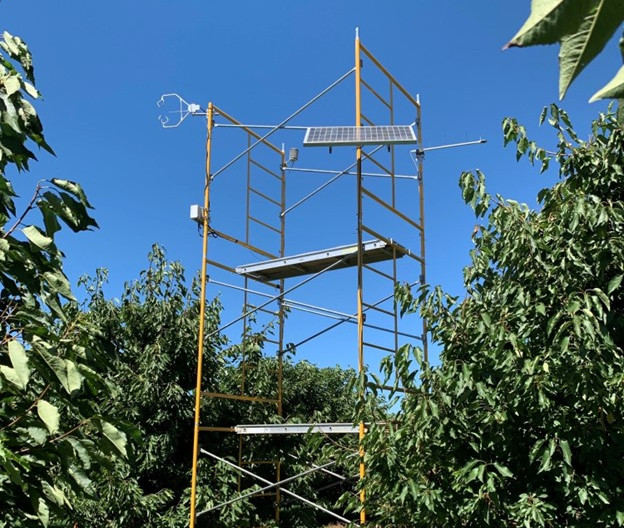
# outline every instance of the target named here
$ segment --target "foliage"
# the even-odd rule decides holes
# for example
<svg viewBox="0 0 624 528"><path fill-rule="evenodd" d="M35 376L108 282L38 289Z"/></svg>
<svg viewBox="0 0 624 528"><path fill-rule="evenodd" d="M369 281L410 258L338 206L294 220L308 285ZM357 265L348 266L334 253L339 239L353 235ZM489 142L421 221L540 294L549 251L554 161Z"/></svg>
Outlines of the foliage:
<svg viewBox="0 0 624 528"><path fill-rule="evenodd" d="M464 174L460 181L464 198L486 222L475 237L470 266L465 269L466 297L460 301L426 285L416 291L401 286L396 294L406 312L418 311L427 319L433 340L442 347L442 365L434 368L423 363L420 350L407 346L385 362L386 374L419 374L410 388L415 392L404 399L394 424L374 426L365 438L367 507L374 523L384 526L572 526L620 526L624 524L624 310L624 133L613 114L602 115L593 125L593 135L587 142L577 138L565 113L552 106L549 119L559 138L555 161L559 164L562 181L539 193L540 211L486 193L482 174ZM519 152L543 163L549 161L513 119L504 121L505 140L516 142Z"/></svg>
<svg viewBox="0 0 624 528"><path fill-rule="evenodd" d="M101 402L110 414L137 424L142 440L136 444L136 455L127 461L118 461L114 468L101 473L96 479L97 499L80 501L72 518L79 526L100 527L175 527L188 525L189 497L199 312L199 292L196 281L188 289L182 266L176 262L168 262L162 248L154 246L149 256L149 265L137 281L127 283L120 300L106 300L103 289L107 274L101 269L94 279L82 279L89 293L87 316L109 344L110 380L120 387L119 391ZM275 398L277 359L263 356L265 334L250 334L234 346L216 332L220 319L220 303L216 300L207 305L203 387L209 391L237 394L241 385L240 353L246 351L246 393ZM316 419L326 421L351 420L353 396L348 381L352 374L339 368L321 369L306 362L294 363L284 357L284 420L306 422ZM204 398L202 424L225 426L275 421L275 405ZM238 476L235 470L206 458L199 458L198 512L237 495ZM255 526L274 517L271 500L240 500L224 510L199 517L199 526ZM302 446L301 437L283 437L278 440L265 438L245 444L245 451L251 457L264 460L297 452ZM232 434L202 433L201 440L203 449L236 459L239 438ZM298 470L302 462L294 461L284 466L284 471ZM294 504L285 504L283 512L286 517L296 509ZM324 479L307 479L303 485L324 484ZM274 480L274 469L271 465L264 476ZM291 526L303 526L295 518ZM304 511L300 517L315 517Z"/></svg>
<svg viewBox="0 0 624 528"><path fill-rule="evenodd" d="M591 0L580 2L576 0L532 0L530 17L505 47L520 47L559 43L560 47L559 60L560 64L559 97L563 99L571 83L580 73L602 50L611 37L624 21L624 4L619 0ZM615 98L624 99L624 67L622 67L611 81L594 95L591 100L606 98ZM619 42L624 52L624 39Z"/></svg>
<svg viewBox="0 0 624 528"><path fill-rule="evenodd" d="M107 344L107 355L110 368L108 376L119 388L112 397L102 398L101 403L110 414L136 425L142 436L132 460L120 461L110 470L96 478L97 499L81 501L73 517L79 526L131 527L136 526L183 526L188 520L188 510L177 507L190 481L189 473L192 449L193 394L196 382L197 328L199 317L198 289L187 287L182 266L176 262L167 262L163 248L154 246L149 256L149 267L140 274L140 279L127 283L119 301L106 299L103 290L107 272L99 270L94 279L81 279L89 294L86 316L102 335ZM215 301L206 308L206 328L215 329L219 321L219 304ZM216 368L214 360L206 354L205 382L214 375ZM206 349L211 350L219 344L220 338L206 340Z"/></svg>
<svg viewBox="0 0 624 528"><path fill-rule="evenodd" d="M106 397L112 389L98 373L106 366L100 354L100 335L78 309L62 267L63 253L56 247L55 238L63 223L76 232L97 226L88 213L90 205L81 187L72 181L54 179L38 183L31 201L18 213L15 194L8 175L9 170L28 171L30 161L35 159L31 143L52 153L44 138L42 125L30 100L38 98L30 52L22 40L5 32L0 43L0 211L0 323L2 330L0 345L0 501L2 507L0 526L46 526L53 517L71 508L70 491L76 495L89 493L92 485L87 472L115 457L126 455L126 435L117 421L106 417L93 399L96 394ZM43 225L30 224L30 213L37 209L43 217Z"/></svg>

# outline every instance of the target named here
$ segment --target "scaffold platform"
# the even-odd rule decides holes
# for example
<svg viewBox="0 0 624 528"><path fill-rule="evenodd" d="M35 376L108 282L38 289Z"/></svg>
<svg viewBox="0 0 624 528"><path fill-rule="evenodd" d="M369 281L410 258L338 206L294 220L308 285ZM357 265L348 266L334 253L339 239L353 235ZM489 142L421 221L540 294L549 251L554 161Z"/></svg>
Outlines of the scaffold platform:
<svg viewBox="0 0 624 528"><path fill-rule="evenodd" d="M252 278L268 281L283 279L320 272L329 267L336 269L357 266L358 244L350 244L326 249L303 253L287 257L268 260L236 267L236 273ZM393 259L393 254L398 258L410 253L407 249L392 241L370 240L363 243L363 265Z"/></svg>

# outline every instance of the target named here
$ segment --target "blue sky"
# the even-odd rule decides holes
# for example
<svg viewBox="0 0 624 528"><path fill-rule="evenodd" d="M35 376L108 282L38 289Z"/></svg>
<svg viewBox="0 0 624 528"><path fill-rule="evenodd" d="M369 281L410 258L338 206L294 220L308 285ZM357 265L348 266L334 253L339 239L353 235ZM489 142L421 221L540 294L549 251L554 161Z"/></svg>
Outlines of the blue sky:
<svg viewBox="0 0 624 528"><path fill-rule="evenodd" d="M46 2L42 0L12 1L0 4L4 29L25 39L34 54L37 85L44 97L38 106L48 140L58 157L42 153L31 174L15 176L18 192L29 197L37 179L55 177L80 181L94 206L100 229L91 233L62 236L61 246L67 254L66 271L72 280L101 266L110 269L109 295L118 297L124 284L145 267L147 254L154 241L165 246L169 258L183 262L190 277L199 268L201 247L196 227L188 218L188 205L201 202L204 173L205 119L192 117L175 130L162 130L155 103L163 93L174 92L205 107L209 100L244 122L276 124L352 67L354 28L359 26L363 42L410 92L421 94L424 147L486 137L487 145L429 153L425 167L428 280L454 294L462 293L462 269L467 263L475 217L463 203L457 184L461 171L479 168L485 172L489 191L534 205L537 190L552 183L557 174L541 175L525 162L516 163L513 149L503 149L500 125L504 116L516 116L536 138L552 145L553 135L536 125L542 107L557 100L557 47L500 51L528 16L529 1L381 1L359 0L194 2L189 0L171 1ZM620 60L615 42L575 81L562 105L585 136L590 122L607 104L587 104L588 98L614 75ZM319 208L301 212L302 233L293 237L292 250L319 249L322 240L337 246L335 222L344 222L343 204L352 200L347 183L320 197ZM295 124L347 124L335 120L352 114L351 81L344 91ZM325 302L330 291L334 308L353 312L356 298L339 290L343 277L309 292L312 301ZM326 347L322 355L310 350L301 356L323 364L344 363L349 354ZM215 166L238 148L224 140ZM322 178L316 176L289 195L289 203ZM346 334L322 345L341 349L350 340ZM227 212L240 205L233 194L219 205ZM303 335L307 323L292 322L299 331L291 341ZM397 121L411 122L413 116L397 117ZM406 150L404 170L411 169ZM329 161L341 164L339 155Z"/></svg>

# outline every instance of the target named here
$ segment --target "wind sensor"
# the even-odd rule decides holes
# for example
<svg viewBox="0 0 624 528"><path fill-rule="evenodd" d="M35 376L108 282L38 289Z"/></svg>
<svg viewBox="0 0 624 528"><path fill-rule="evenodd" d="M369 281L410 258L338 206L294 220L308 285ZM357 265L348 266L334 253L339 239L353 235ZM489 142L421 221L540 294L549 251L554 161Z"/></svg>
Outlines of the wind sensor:
<svg viewBox="0 0 624 528"><path fill-rule="evenodd" d="M167 110L165 114L173 114L177 115L177 121L172 121L168 115L159 114L158 118L164 128L177 128L189 115L206 114L197 103L189 103L176 93L169 93L167 94L163 94L156 104L158 108L165 109L168 100L173 99L177 101L178 110Z"/></svg>

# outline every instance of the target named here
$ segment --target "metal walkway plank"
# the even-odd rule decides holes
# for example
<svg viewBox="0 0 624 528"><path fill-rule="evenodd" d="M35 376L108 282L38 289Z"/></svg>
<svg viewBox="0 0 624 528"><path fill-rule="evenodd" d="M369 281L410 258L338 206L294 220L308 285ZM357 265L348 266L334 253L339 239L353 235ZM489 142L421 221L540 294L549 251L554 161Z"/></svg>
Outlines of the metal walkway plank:
<svg viewBox="0 0 624 528"><path fill-rule="evenodd" d="M357 259L358 247L356 243L327 249L309 252L287 257L273 259L255 263L247 264L236 267L236 273L242 275L267 281L287 278L315 273L321 271L332 263L338 263L333 269L357 266ZM371 240L363 243L363 258L364 264L368 264L393 259L393 241ZM396 257L401 258L404 253L396 251Z"/></svg>

